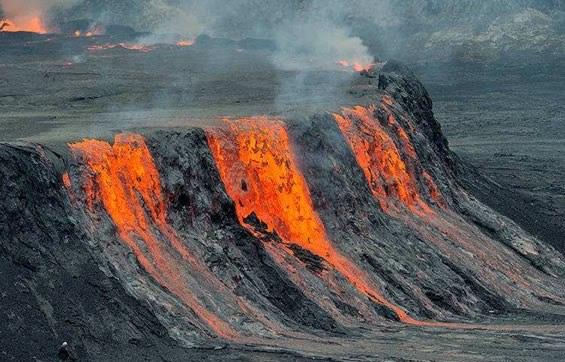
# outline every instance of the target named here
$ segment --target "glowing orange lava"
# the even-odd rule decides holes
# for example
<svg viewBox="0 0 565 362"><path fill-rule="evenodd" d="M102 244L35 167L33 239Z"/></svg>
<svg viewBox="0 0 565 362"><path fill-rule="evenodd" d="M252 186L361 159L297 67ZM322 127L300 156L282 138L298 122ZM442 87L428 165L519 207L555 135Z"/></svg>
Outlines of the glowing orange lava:
<svg viewBox="0 0 565 362"><path fill-rule="evenodd" d="M181 40L177 42L176 41L176 45L180 47L186 47L194 45L195 41L193 40Z"/></svg>
<svg viewBox="0 0 565 362"><path fill-rule="evenodd" d="M69 145L72 152L83 160L90 170L83 175L85 180L83 187L88 207L93 213L96 206L101 204L114 223L119 236L134 253L142 266L154 279L178 297L190 308L219 336L229 338L237 335L230 326L211 312L197 300L184 279L182 269L187 261L193 260L178 238L175 232L167 222L167 208L161 186L160 176L143 136L132 134L120 134L115 137L114 145L96 140L87 140ZM185 261L178 261L177 252ZM62 179L66 186L68 175Z"/></svg>
<svg viewBox="0 0 565 362"><path fill-rule="evenodd" d="M356 72L368 71L372 69L373 68L375 64L363 64L359 62L352 62L345 60L341 60L337 62L338 65L345 69L352 70Z"/></svg>
<svg viewBox="0 0 565 362"><path fill-rule="evenodd" d="M43 34L47 33L47 28L43 23L41 17L37 16L32 16L28 17L24 17L13 20L9 19L5 20L0 20L0 31L9 32L32 32L36 33Z"/></svg>
<svg viewBox="0 0 565 362"><path fill-rule="evenodd" d="M314 209L307 184L297 165L289 138L285 126L281 121L259 116L235 121L226 121L227 125L226 129L216 129L207 131L208 141L222 180L229 195L235 203L237 215L241 225L259 237L261 233L247 222L248 217L253 214L267 225L268 231L275 232L287 243L294 243L326 260L356 288L374 301L387 307L395 313L402 322L414 324L420 323L406 314L406 312L386 299L373 284L367 274L334 248L317 213Z"/></svg>
<svg viewBox="0 0 565 362"><path fill-rule="evenodd" d="M68 172L64 172L62 176L62 180L64 187L68 190L70 190L72 186L70 178Z"/></svg>
<svg viewBox="0 0 565 362"><path fill-rule="evenodd" d="M427 213L432 211L422 198L418 189L416 178L410 173L395 142L375 117L375 107L369 107L355 106L357 107L343 109L342 114L334 114L336 122L353 152L358 163L364 173L371 190L385 211L398 209L399 203L418 213ZM411 145L406 134L403 130L400 134L401 141L410 144L405 146L407 153L415 155L415 151Z"/></svg>

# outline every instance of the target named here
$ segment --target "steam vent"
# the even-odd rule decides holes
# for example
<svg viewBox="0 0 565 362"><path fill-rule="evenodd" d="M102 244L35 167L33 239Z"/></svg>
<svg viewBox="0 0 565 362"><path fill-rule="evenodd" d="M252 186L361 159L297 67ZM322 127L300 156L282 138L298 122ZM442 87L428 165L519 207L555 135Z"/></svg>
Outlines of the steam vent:
<svg viewBox="0 0 565 362"><path fill-rule="evenodd" d="M565 257L558 251L478 200L475 189L496 193L498 187L452 153L432 110L432 99L409 68L392 60L370 68L308 73L308 89L296 99L290 97L294 72L270 69L267 61L249 61L273 50L266 43L230 42L205 37L185 43L134 49L120 44L119 34L109 40L78 39L89 55L85 63L57 63L51 52L54 43L70 39L32 40L40 34L5 33L2 38L15 65L0 67L6 85L25 72L38 89L24 104L13 94L0 102L30 116L65 107L49 120L65 126L46 126L33 135L18 126L19 136L0 143L0 361L52 361L65 341L78 361L278 360L481 360L562 360L565 337ZM185 72L199 73L208 69L215 77L194 79L192 94L161 89L160 77L179 77ZM14 44L44 40L41 63L18 64L22 51ZM160 89L150 96L176 112L152 111L137 106L150 102L143 91ZM248 76L231 74L218 59L227 51L230 55ZM198 60L160 65L160 56L178 52ZM107 97L129 106L98 113ZM144 61L156 66L144 79L134 71ZM130 69L109 66L109 59L127 59ZM335 92L323 92L330 79Z"/></svg>

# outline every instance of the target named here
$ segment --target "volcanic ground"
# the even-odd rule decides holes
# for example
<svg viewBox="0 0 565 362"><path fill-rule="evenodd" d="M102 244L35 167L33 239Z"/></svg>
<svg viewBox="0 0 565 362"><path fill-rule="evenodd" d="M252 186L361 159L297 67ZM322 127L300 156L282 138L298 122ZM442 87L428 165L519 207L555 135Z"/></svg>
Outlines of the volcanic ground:
<svg viewBox="0 0 565 362"><path fill-rule="evenodd" d="M433 113L432 99L409 68L392 60L361 73L345 70L280 71L271 64L272 43L261 40L232 41L202 37L193 44L132 46L117 36L82 37L0 32L0 138L0 234L1 306L0 354L3 360L55 360L60 345L65 340L79 360L406 360L562 360L565 347L565 257L545 241L559 245L525 221L526 210L515 222L487 205L491 199L517 208L511 195L452 152Z"/></svg>

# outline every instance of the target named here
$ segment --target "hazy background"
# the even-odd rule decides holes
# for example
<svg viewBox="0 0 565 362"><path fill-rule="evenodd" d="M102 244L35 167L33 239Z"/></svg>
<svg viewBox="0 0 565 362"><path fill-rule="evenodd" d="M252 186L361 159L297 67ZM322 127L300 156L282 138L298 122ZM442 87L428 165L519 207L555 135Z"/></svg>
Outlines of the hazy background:
<svg viewBox="0 0 565 362"><path fill-rule="evenodd" d="M493 62L506 56L524 58L562 57L565 49L565 1L561 0L294 0L70 0L1 0L3 11L8 17L25 16L36 13L46 14L52 26L78 19L93 19L97 21L132 26L136 31L171 32L195 36L203 33L213 36L239 39L247 37L272 38L288 49L295 51L315 44L321 53L338 50L362 52L359 57L366 57L368 53L356 43L361 43L379 58L399 58L409 62L452 61ZM295 63L301 65L305 62L299 58ZM337 44L333 49L329 44Z"/></svg>

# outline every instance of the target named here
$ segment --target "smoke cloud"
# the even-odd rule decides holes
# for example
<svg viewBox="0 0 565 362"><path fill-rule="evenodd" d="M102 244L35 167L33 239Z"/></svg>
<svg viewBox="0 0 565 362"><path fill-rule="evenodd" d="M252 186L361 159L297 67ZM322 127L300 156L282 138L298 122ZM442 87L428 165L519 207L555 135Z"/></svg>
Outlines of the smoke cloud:
<svg viewBox="0 0 565 362"><path fill-rule="evenodd" d="M374 55L383 58L398 58L410 61L450 60L454 57L479 57L496 55L500 52L516 49L534 54L563 52L564 35L565 0L494 0L490 1L458 0L230 0L0 0L6 17L26 17L50 13L49 23L59 24L74 20L89 19L100 23L126 25L142 32L175 33L193 37L203 33L213 36L237 39L249 37L275 39L280 50L274 59L279 67L289 69L306 66L313 62L328 68L335 57L352 62L357 58L364 63Z"/></svg>
<svg viewBox="0 0 565 362"><path fill-rule="evenodd" d="M373 58L369 53L368 49L359 37L352 36L349 29L342 25L336 25L328 19L317 17L308 18L284 23L275 31L274 38L277 45L277 50L273 56L275 65L284 70L325 69L335 69L341 67L348 67L355 64L366 66L373 63Z"/></svg>

